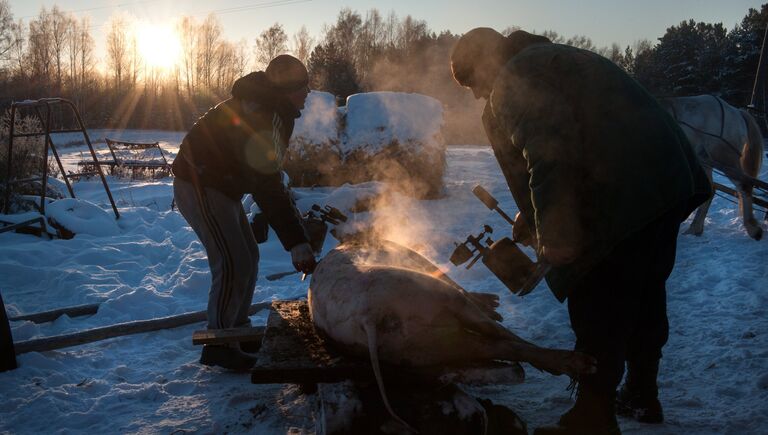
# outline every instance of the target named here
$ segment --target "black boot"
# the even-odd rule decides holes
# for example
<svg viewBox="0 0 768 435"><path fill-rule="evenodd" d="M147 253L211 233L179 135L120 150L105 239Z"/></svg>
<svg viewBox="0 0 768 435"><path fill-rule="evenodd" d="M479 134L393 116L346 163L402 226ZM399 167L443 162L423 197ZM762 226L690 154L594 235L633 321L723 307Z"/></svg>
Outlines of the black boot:
<svg viewBox="0 0 768 435"><path fill-rule="evenodd" d="M242 352L235 343L235 346L219 345L204 345L202 351L200 359L200 364L211 366L217 366L236 371L247 371L253 366L256 360L253 356Z"/></svg>
<svg viewBox="0 0 768 435"><path fill-rule="evenodd" d="M627 374L625 383L617 393L616 404L616 411L619 415L632 418L642 423L663 423L663 411L658 398L658 390L656 381L660 362L656 359L652 361L636 362L627 362Z"/></svg>
<svg viewBox="0 0 768 435"><path fill-rule="evenodd" d="M621 435L615 412L615 401L614 392L599 393L583 387L579 385L576 402L572 408L560 417L557 425L540 427L534 430L534 435Z"/></svg>

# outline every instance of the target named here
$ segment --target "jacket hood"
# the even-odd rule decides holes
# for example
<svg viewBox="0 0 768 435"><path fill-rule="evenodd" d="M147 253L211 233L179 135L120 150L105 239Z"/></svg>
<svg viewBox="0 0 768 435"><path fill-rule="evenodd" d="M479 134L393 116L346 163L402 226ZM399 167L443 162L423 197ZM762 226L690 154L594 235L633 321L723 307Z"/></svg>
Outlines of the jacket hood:
<svg viewBox="0 0 768 435"><path fill-rule="evenodd" d="M511 33L507 38L509 42L505 48L506 50L507 59L508 59L514 56L524 49L536 44L551 43L550 39L543 36L533 34L520 30Z"/></svg>

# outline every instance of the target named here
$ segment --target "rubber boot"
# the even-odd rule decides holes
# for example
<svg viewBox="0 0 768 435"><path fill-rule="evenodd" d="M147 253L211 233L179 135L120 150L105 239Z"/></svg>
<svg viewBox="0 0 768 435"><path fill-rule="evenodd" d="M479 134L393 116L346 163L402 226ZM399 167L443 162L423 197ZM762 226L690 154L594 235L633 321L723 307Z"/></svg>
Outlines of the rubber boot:
<svg viewBox="0 0 768 435"><path fill-rule="evenodd" d="M243 341L239 342L239 348L247 354L255 354L259 352L261 345L261 339L256 341ZM253 326L249 318L247 321L235 325L234 328L249 328ZM249 356L254 357L254 355Z"/></svg>
<svg viewBox="0 0 768 435"><path fill-rule="evenodd" d="M659 366L659 360L634 362L627 362L627 374L625 383L616 394L616 410L619 415L631 418L644 423L662 423L664 419L661 405L658 399L657 377Z"/></svg>
<svg viewBox="0 0 768 435"><path fill-rule="evenodd" d="M254 364L256 359L253 355L242 352L236 342L232 345L204 345L202 351L200 359L200 364L211 366L217 366L236 371L248 371Z"/></svg>
<svg viewBox="0 0 768 435"><path fill-rule="evenodd" d="M540 427L534 430L534 435L621 435L615 412L615 396L614 391L599 393L579 385L576 402L572 408L562 415L556 425Z"/></svg>

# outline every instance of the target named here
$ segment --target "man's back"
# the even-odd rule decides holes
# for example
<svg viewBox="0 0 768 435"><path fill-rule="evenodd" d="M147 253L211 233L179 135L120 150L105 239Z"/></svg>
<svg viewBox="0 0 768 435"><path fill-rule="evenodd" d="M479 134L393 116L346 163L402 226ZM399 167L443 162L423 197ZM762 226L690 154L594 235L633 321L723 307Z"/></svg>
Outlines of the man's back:
<svg viewBox="0 0 768 435"><path fill-rule="evenodd" d="M490 101L493 112L506 136L513 138L513 146L527 156L532 188L533 206L538 214L546 214L547 203L567 203L572 206L565 210L552 207L559 216L538 216L539 222L556 222L551 227L578 233L585 255L577 263L554 273L549 285L556 287L570 275L605 256L615 244L671 209L688 203L692 197L709 194L708 183L692 153L690 146L679 128L653 97L614 63L594 53L558 44L536 44L522 50L509 61L497 78ZM551 187L536 189L537 179ZM683 212L692 211L692 205Z"/></svg>

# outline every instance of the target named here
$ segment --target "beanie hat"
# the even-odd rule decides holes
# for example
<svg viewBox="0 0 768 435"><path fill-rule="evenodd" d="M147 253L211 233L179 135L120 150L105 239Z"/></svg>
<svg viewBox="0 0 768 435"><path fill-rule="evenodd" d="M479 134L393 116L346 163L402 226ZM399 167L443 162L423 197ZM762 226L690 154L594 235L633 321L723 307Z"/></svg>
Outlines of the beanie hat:
<svg viewBox="0 0 768 435"><path fill-rule="evenodd" d="M286 92L290 92L307 86L309 81L308 73L306 68L300 60L287 54L283 54L276 57L270 61L265 71L266 76L269 82L275 87Z"/></svg>
<svg viewBox="0 0 768 435"><path fill-rule="evenodd" d="M507 37L490 28L475 28L463 35L454 46L451 56L451 68L455 79L459 84L467 85L475 66L483 59L493 56L499 56L505 61L531 45L551 42L548 38L519 30L513 32Z"/></svg>

